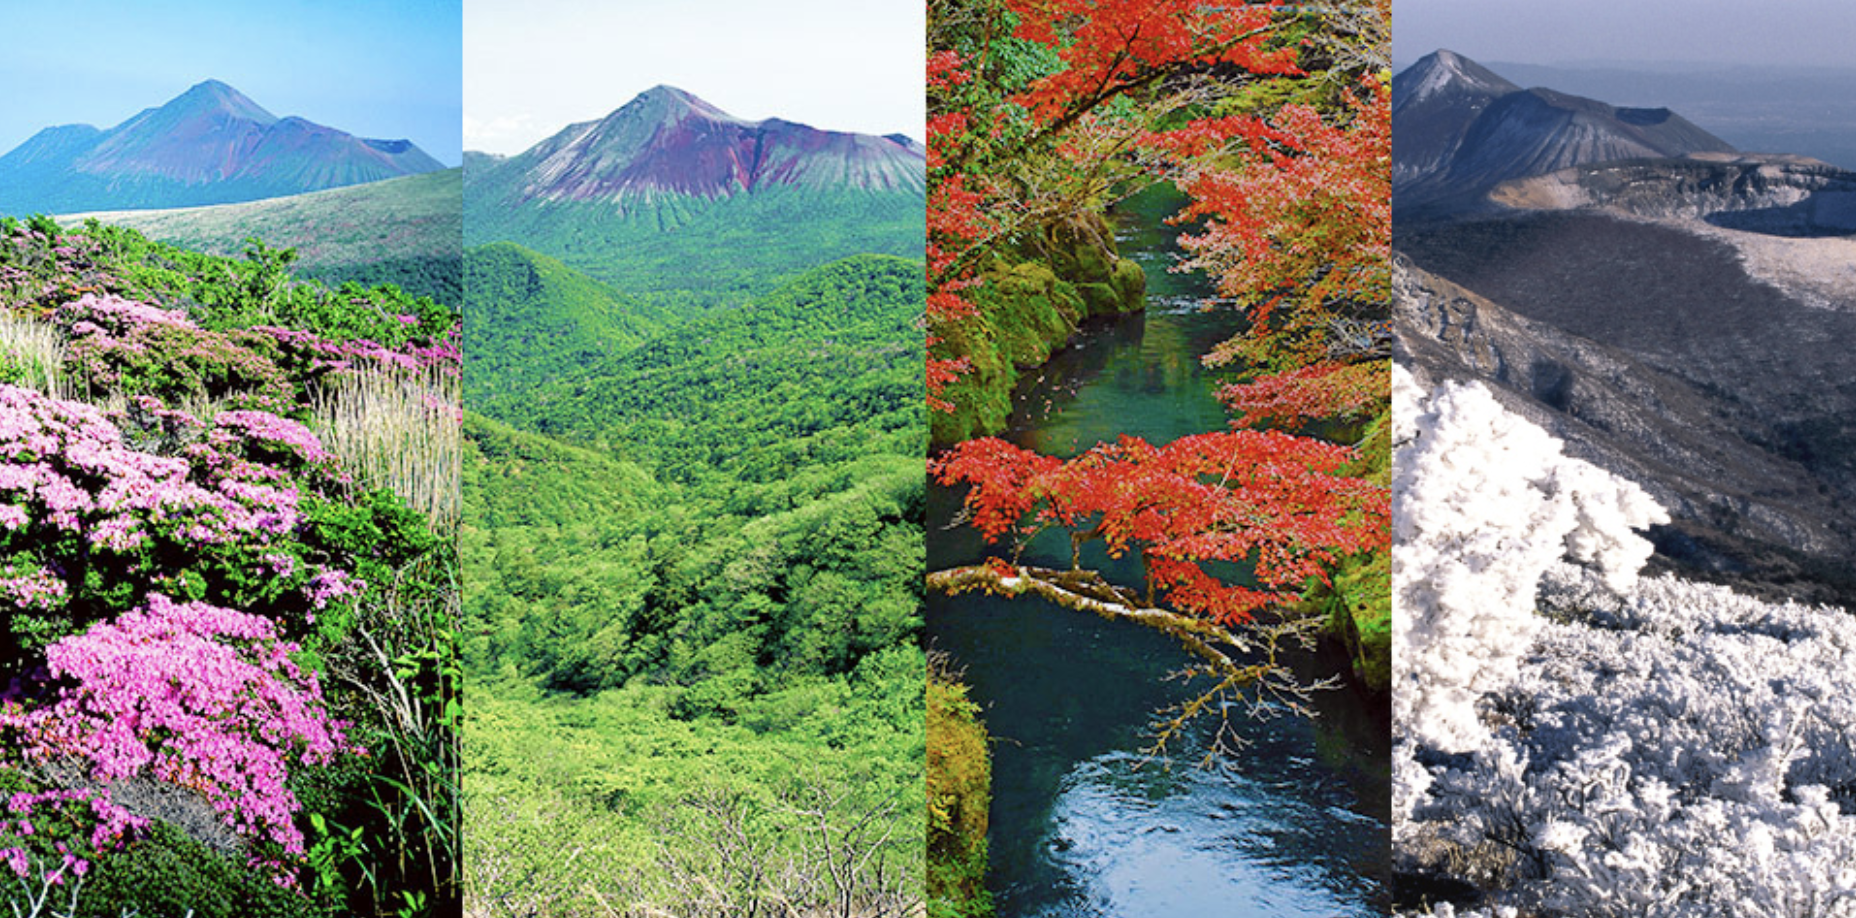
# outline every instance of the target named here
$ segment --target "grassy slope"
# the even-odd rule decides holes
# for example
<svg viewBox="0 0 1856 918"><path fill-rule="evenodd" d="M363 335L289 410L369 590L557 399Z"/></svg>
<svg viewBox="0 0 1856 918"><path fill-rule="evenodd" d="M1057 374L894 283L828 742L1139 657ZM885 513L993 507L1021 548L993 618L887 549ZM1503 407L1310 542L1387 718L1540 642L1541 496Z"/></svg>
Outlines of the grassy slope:
<svg viewBox="0 0 1856 918"><path fill-rule="evenodd" d="M423 290L406 280L423 275L441 277L449 271L453 291L462 232L461 169L452 169L329 190L237 204L155 210L130 210L73 214L59 219L68 226L88 219L135 228L151 238L208 254L237 255L244 251L247 237L257 237L270 247L297 249L296 273L328 281L394 282L408 290L455 304L461 297L443 295L445 281L428 282Z"/></svg>

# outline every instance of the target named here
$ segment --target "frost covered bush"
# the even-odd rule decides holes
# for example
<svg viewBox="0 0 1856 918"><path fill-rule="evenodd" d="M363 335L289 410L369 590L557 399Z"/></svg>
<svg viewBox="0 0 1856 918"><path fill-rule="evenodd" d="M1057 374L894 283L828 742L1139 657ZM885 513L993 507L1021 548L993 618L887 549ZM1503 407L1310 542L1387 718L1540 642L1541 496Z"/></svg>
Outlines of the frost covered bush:
<svg viewBox="0 0 1856 918"><path fill-rule="evenodd" d="M1430 398L1421 398L1408 372L1396 367L1394 378L1398 447L1394 460L1394 713L1406 738L1449 753L1476 749L1486 731L1478 723L1474 702L1508 677L1540 621L1532 612L1540 578L1548 566L1565 555L1596 564L1612 588L1627 589L1653 548L1630 531L1668 518L1639 487L1582 461L1562 456L1559 441L1504 410L1482 386L1447 384Z"/></svg>
<svg viewBox="0 0 1856 918"><path fill-rule="evenodd" d="M1404 639L1396 659L1427 690L1399 702L1395 759L1396 834L1402 870L1441 874L1481 885L1488 897L1461 909L1443 904L1434 915L1856 917L1856 620L1841 610L1757 602L1722 587L1632 576L1645 553L1624 528L1646 518L1636 489L1602 474L1560 473L1570 497L1514 470L1564 465L1554 441L1502 411L1473 387L1444 386L1426 400L1404 376L1400 394L1406 442L1399 461L1400 560L1415 562L1394 575ZM1497 575L1513 579L1479 593L1461 589ZM1562 500L1584 507L1566 527ZM1501 855L1474 867L1475 851Z"/></svg>

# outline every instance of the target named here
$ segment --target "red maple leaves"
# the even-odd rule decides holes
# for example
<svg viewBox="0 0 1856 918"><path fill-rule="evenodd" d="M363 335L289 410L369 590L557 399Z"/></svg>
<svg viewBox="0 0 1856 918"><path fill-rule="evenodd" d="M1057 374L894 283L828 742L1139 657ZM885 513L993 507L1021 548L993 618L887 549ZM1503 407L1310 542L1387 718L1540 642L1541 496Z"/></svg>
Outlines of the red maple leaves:
<svg viewBox="0 0 1856 918"><path fill-rule="evenodd" d="M1275 118L1270 139L1279 149L1267 156L1242 158L1189 175L1181 184L1192 200L1176 221L1204 220L1204 229L1179 240L1192 257L1184 264L1215 277L1220 293L1249 308L1252 329L1245 336L1214 352L1214 360L1241 359L1281 371L1359 357L1334 326L1350 307L1384 303L1389 296L1391 229L1390 172L1390 90L1377 74L1346 95L1349 116L1337 122L1304 105L1286 105Z"/></svg>
<svg viewBox="0 0 1856 918"><path fill-rule="evenodd" d="M1217 394L1243 427L1258 427L1269 423L1281 428L1295 428L1311 421L1330 419L1353 420L1369 417L1383 408L1390 386L1390 363L1384 359L1352 364L1326 362L1223 387Z"/></svg>
<svg viewBox="0 0 1856 918"><path fill-rule="evenodd" d="M966 502L973 524L990 542L1010 533L1026 536L1052 524L1071 530L1079 540L1101 539L1112 557L1136 551L1145 563L1150 595L1163 591L1169 605L1228 625L1248 621L1257 608L1289 599L1311 578L1326 581L1325 568L1346 555L1389 546L1389 497L1386 490L1340 472L1356 455L1352 448L1276 432L1242 430L1190 436L1158 448L1132 436L1099 446L1069 461L1043 456L994 438L967 441L931 462L931 473L944 485L969 484ZM1229 580L1215 572L1218 561L1253 563L1258 590Z"/></svg>

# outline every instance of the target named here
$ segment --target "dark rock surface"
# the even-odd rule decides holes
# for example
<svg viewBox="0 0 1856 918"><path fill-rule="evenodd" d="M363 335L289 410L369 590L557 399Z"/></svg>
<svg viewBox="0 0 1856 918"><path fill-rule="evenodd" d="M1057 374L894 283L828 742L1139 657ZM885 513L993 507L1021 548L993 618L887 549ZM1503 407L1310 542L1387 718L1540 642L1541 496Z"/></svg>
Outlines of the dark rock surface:
<svg viewBox="0 0 1856 918"><path fill-rule="evenodd" d="M1674 522L1652 533L1659 550L1658 563L1767 596L1856 604L1856 582L1842 561L1856 544L1856 478L1847 466L1787 447L1785 430L1796 427L1780 398L1736 393L1725 383L1738 380L1731 355L1724 366L1705 355L1664 367L1611 336L1599 341L1478 294L1424 270L1404 255L1395 259L1394 292L1400 360L1428 385L1444 379L1480 379L1489 385L1505 405L1567 443L1567 452L1638 482L1671 512ZM1848 411L1819 420L1848 435Z"/></svg>

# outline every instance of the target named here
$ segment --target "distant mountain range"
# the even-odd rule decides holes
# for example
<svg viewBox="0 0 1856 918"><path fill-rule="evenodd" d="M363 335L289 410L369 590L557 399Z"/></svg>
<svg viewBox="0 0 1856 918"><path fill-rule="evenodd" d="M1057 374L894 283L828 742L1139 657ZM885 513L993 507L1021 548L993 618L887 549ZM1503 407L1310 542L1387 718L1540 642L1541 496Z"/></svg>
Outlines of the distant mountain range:
<svg viewBox="0 0 1856 918"><path fill-rule="evenodd" d="M519 243L630 292L688 288L693 280L714 291L766 292L774 281L823 262L865 252L920 257L924 240L925 149L906 135L879 136L821 130L777 118L754 121L734 117L686 91L657 85L602 119L571 125L519 155L504 157L472 152L465 155L466 244L506 241ZM703 258L702 271L691 271L691 258Z"/></svg>
<svg viewBox="0 0 1856 918"><path fill-rule="evenodd" d="M208 79L160 107L147 109L106 131L86 124L45 128L0 158L0 213L21 214L193 206L241 202L307 192L438 170L443 166L409 141L362 138L297 117L278 118L226 83Z"/></svg>
<svg viewBox="0 0 1856 918"><path fill-rule="evenodd" d="M1839 67L1792 65L1779 59L1756 64L1589 63L1554 65L1483 61L1484 65L1521 86L1551 86L1560 91L1625 105L1667 106L1743 151L1801 154L1848 169L1856 169L1856 64Z"/></svg>

